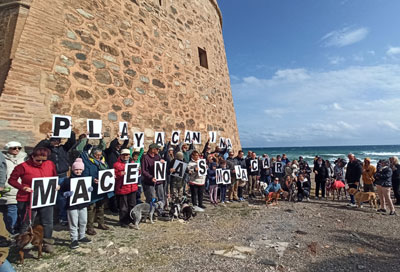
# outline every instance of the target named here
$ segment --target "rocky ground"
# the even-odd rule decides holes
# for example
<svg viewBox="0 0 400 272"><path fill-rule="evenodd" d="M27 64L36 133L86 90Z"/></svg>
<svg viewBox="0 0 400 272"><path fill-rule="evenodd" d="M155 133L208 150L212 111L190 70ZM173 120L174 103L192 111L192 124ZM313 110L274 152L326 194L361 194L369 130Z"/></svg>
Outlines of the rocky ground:
<svg viewBox="0 0 400 272"><path fill-rule="evenodd" d="M67 230L57 226L54 235L57 239L56 251L53 255L47 254L40 260L36 259L37 251L30 251L23 266L16 266L17 257L14 248L9 258L15 265L18 271L167 271L346 271L400 271L400 217L378 214L369 207L361 209L346 207L346 202L325 200L296 203L280 201L278 206L267 207L259 200L250 203L244 202L215 207L208 205L205 213L200 213L193 219L188 222L179 221L169 222L158 220L155 224L143 223L140 230L123 229L117 226L117 216L107 214L107 223L114 228L109 231L98 231L91 244L83 245L77 250L69 250L69 238Z"/></svg>

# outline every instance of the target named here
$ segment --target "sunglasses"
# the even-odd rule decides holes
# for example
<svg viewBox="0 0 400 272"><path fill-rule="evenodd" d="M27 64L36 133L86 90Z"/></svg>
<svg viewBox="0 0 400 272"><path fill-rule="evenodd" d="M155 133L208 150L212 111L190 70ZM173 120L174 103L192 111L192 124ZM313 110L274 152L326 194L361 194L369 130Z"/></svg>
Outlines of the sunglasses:
<svg viewBox="0 0 400 272"><path fill-rule="evenodd" d="M9 149L16 150L21 150L23 148L21 147L13 147Z"/></svg>

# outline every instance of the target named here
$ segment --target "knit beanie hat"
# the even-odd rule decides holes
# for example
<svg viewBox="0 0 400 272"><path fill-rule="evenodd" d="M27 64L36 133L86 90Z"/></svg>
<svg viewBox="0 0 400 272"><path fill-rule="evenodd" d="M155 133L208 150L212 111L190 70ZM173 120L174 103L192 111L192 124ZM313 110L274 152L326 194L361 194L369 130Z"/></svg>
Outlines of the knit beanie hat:
<svg viewBox="0 0 400 272"><path fill-rule="evenodd" d="M73 164L72 166L72 170L84 170L84 164L81 158L77 158Z"/></svg>

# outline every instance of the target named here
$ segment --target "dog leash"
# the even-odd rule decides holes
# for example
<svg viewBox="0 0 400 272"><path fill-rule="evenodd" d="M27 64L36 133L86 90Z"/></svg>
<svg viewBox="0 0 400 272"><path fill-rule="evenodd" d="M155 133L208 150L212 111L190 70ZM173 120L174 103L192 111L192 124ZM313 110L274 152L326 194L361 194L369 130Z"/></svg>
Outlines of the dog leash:
<svg viewBox="0 0 400 272"><path fill-rule="evenodd" d="M29 194L29 199L26 209L25 214L23 220L25 222L27 216L29 216L29 226L31 229L32 231L32 219L31 221L32 213L31 204L32 198L31 200L32 196L32 192L30 193Z"/></svg>

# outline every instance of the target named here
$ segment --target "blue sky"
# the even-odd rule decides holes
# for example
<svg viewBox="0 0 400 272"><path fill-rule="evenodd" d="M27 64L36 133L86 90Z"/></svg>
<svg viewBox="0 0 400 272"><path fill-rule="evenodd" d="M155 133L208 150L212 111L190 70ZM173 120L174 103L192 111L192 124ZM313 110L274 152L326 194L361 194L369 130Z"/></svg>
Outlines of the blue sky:
<svg viewBox="0 0 400 272"><path fill-rule="evenodd" d="M247 147L338 145L400 144L400 15L400 0L304 0L300 1L288 0L218 0L224 20L223 31L234 100L242 146Z"/></svg>

